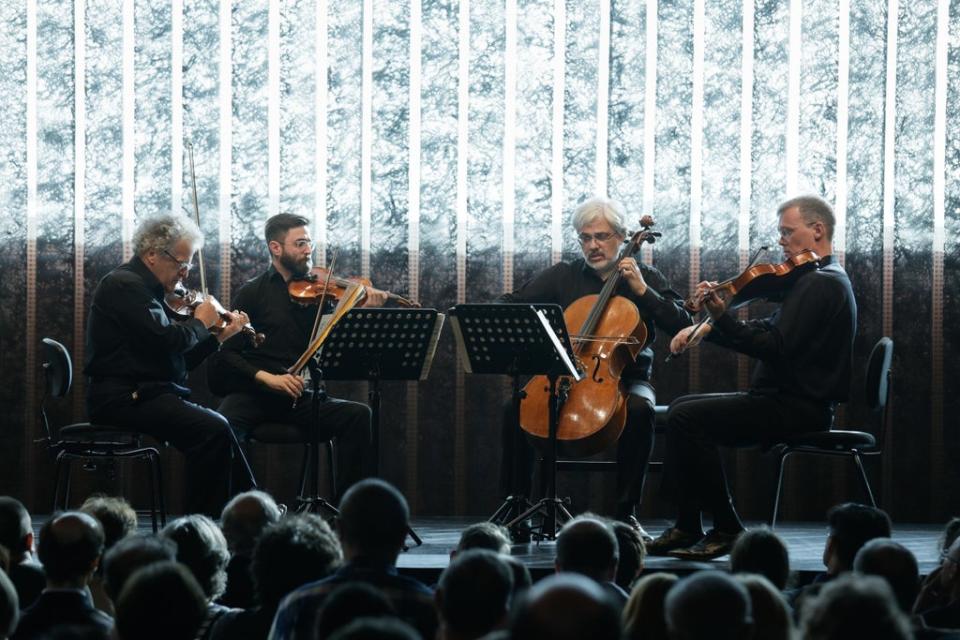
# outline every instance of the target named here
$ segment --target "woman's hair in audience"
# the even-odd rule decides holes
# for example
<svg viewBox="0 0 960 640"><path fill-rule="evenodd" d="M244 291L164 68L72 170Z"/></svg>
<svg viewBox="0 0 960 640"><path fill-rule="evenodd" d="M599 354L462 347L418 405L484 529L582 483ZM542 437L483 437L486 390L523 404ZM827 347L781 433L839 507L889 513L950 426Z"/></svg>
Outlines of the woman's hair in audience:
<svg viewBox="0 0 960 640"><path fill-rule="evenodd" d="M177 561L184 565L191 571L210 601L216 600L225 592L227 578L226 567L229 560L229 551L223 534L217 525L207 516L195 514L177 518L161 530L160 535L175 542L177 546Z"/></svg>
<svg viewBox="0 0 960 640"><path fill-rule="evenodd" d="M89 497L84 501L79 510L92 516L98 520L103 528L105 537L104 550L108 550L119 540L136 532L137 528L137 514L125 498L95 494Z"/></svg>
<svg viewBox="0 0 960 640"><path fill-rule="evenodd" d="M786 587L789 576L790 568L788 549L781 537L767 527L758 527L749 530L740 535L735 543L730 555L731 572L735 574L740 573L751 573L765 576L777 589L782 590Z"/></svg>
<svg viewBox="0 0 960 640"><path fill-rule="evenodd" d="M664 610L664 604L667 593L679 579L676 575L667 573L655 573L640 578L635 584L623 611L624 637L633 640L667 640L668 634Z"/></svg>
<svg viewBox="0 0 960 640"><path fill-rule="evenodd" d="M342 550L335 534L320 516L313 514L300 514L285 518L267 527L254 545L250 567L260 604L264 607L276 606L285 595L302 585L326 577L342 563Z"/></svg>
<svg viewBox="0 0 960 640"><path fill-rule="evenodd" d="M768 579L764 576L756 574L743 573L734 576L747 590L751 600L754 629L753 637L766 640L790 640L793 636L793 621L791 612L780 590Z"/></svg>
<svg viewBox="0 0 960 640"><path fill-rule="evenodd" d="M324 605L317 617L315 638L329 638L338 630L348 625L351 621L361 618L372 618L396 616L396 611L382 591L367 583L351 582L335 588L325 600Z"/></svg>
<svg viewBox="0 0 960 640"><path fill-rule="evenodd" d="M115 621L115 630L119 640L192 640L206 616L206 596L191 572L178 562L164 561L141 568L132 575L123 589L117 603Z"/></svg>
<svg viewBox="0 0 960 640"><path fill-rule="evenodd" d="M945 553L950 547L960 534L960 517L952 517L947 523L938 541L938 553Z"/></svg>
<svg viewBox="0 0 960 640"><path fill-rule="evenodd" d="M645 556L645 549L642 539L638 530L623 521L610 520L610 525L618 542L619 554L619 560L614 582L629 593L633 584L644 564Z"/></svg>
<svg viewBox="0 0 960 640"><path fill-rule="evenodd" d="M866 576L847 572L826 584L819 594L804 604L801 620L801 636L806 640L846 640L850 638L870 638L874 640L907 640L913 638L909 620L899 609L891 589L884 579L874 576Z"/></svg>

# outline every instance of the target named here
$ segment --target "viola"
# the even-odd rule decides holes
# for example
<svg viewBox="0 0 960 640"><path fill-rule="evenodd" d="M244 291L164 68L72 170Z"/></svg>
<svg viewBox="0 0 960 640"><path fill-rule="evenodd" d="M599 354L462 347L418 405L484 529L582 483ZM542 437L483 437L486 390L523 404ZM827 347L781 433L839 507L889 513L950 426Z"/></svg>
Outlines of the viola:
<svg viewBox="0 0 960 640"><path fill-rule="evenodd" d="M231 320L230 314L214 296L204 295L201 291L187 289L180 284L172 293L166 295L164 301L164 309L170 320L182 322L193 318L195 309L206 299L212 303L220 318L219 322L213 325L209 330L213 334L219 334ZM255 347L259 347L263 342L265 338L264 334L256 332L251 323L247 322L241 329L241 333L249 338Z"/></svg>
<svg viewBox="0 0 960 640"><path fill-rule="evenodd" d="M303 278L290 280L288 284L288 292L292 300L304 304L318 304L323 300L332 300L338 302L351 286L359 284L365 287L373 287L372 282L369 278L332 276L327 268L315 267ZM388 298L405 307L420 307L417 303L391 292L386 292Z"/></svg>
<svg viewBox="0 0 960 640"><path fill-rule="evenodd" d="M577 457L586 457L602 451L618 440L625 426L627 407L627 394L620 381L620 375L624 368L637 357L647 340L647 328L635 304L626 297L613 295L623 275L617 269L607 278L600 293L579 298L564 310L564 318L568 327L579 327L578 333L572 336L576 365L587 374L578 382L566 376L559 380L558 393L566 395L558 416L557 443L561 454ZM520 409L520 426L537 446L546 446L549 436L550 386L548 377L541 375L533 378L524 389L525 396ZM660 234L649 229L654 223L652 216L644 216L641 220L642 229L634 234L617 259L616 263L636 253L644 242L654 242Z"/></svg>

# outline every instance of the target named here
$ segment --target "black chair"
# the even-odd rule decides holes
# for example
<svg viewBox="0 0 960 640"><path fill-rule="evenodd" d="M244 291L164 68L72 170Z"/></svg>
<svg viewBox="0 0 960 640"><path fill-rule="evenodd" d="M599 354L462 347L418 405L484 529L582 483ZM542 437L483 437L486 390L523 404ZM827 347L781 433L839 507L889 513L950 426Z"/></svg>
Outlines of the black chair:
<svg viewBox="0 0 960 640"><path fill-rule="evenodd" d="M69 504L72 460L84 460L84 469L96 469L98 460L105 465L108 472L112 476L117 459L147 460L151 472L150 493L150 513L154 533L166 523L166 518L159 450L153 447L142 446L141 434L107 425L84 422L62 426L55 430L51 425L46 403L63 398L71 390L73 369L69 352L61 343L46 337L42 341L43 362L42 366L45 376L44 396L40 406L40 418L45 431L47 445L56 462L54 482L55 490L53 510L67 509Z"/></svg>
<svg viewBox="0 0 960 640"><path fill-rule="evenodd" d="M884 440L888 419L887 407L891 390L893 342L889 337L882 337L871 352L867 365L864 389L867 406L880 418L876 436L867 431L847 430L835 430L807 433L783 439L770 449L777 457L776 490L770 522L771 527L775 526L781 498L785 460L793 454L845 457L852 459L856 467L864 489L872 506L877 507L877 502L864 469L862 459L866 456L878 456L882 454Z"/></svg>

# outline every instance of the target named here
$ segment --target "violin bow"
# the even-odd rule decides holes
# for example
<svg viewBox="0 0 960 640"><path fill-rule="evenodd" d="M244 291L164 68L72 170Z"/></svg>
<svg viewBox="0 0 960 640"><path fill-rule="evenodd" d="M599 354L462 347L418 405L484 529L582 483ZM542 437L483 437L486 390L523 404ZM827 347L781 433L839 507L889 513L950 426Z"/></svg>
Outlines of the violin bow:
<svg viewBox="0 0 960 640"><path fill-rule="evenodd" d="M191 141L187 140L185 144L188 154L189 165L191 178L191 184L192 200L196 225L200 228L200 218L198 200L197 184L195 172L193 146ZM205 300L208 296L208 292L202 248L197 248L197 252L200 278L201 282L201 291Z"/></svg>

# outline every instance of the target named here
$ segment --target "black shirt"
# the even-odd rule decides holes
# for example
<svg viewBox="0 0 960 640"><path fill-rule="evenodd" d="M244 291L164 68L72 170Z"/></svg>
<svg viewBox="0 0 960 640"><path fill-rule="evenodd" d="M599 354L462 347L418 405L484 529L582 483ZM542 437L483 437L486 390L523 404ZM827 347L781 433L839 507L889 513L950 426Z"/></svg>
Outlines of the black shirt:
<svg viewBox="0 0 960 640"><path fill-rule="evenodd" d="M691 315L683 308L682 299L670 286L663 274L653 267L638 262L641 273L648 286L646 293L642 296L637 296L623 279L618 285L614 295L623 296L635 303L648 330L648 342L633 364L627 366L622 375L625 379L649 380L652 374L653 353L652 346L656 336L655 329L657 325L672 335L692 323ZM558 263L546 269L523 285L519 290L499 297L499 301L515 303L555 303L565 308L581 297L600 293L605 282L596 271L587 264L583 257L568 263ZM572 332L576 332L579 327L567 327Z"/></svg>
<svg viewBox="0 0 960 640"><path fill-rule="evenodd" d="M751 385L754 390L780 392L829 403L846 401L849 394L853 345L857 322L857 308L849 277L831 255L820 259L821 268L802 275L786 294L779 309L769 318L740 322L728 313L718 318L707 340L759 359Z"/></svg>
<svg viewBox="0 0 960 640"><path fill-rule="evenodd" d="M85 374L92 379L88 392L88 402L91 413L117 392L124 393L141 382L160 382L185 383L187 372L218 348L218 342L199 320L192 318L182 323L169 320L163 306L164 288L139 257L135 257L108 273L99 283L94 293L87 329Z"/></svg>

